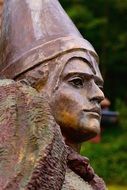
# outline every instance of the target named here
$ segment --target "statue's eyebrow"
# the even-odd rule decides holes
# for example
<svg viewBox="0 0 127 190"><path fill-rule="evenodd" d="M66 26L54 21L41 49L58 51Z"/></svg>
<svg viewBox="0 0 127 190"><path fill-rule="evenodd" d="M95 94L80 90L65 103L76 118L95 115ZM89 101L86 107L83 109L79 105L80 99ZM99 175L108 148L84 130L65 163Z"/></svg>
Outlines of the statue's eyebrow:
<svg viewBox="0 0 127 190"><path fill-rule="evenodd" d="M93 78L97 84L98 85L102 86L103 88L104 83L103 79L98 77L99 76L97 76L93 74L86 73L82 72L71 72L67 74L64 76L64 78L65 80L70 78L71 77L76 76L80 76L88 79L92 79Z"/></svg>
<svg viewBox="0 0 127 190"><path fill-rule="evenodd" d="M94 76L95 80L95 81L97 84L98 85L102 87L104 86L104 82L102 78L101 80L98 76Z"/></svg>

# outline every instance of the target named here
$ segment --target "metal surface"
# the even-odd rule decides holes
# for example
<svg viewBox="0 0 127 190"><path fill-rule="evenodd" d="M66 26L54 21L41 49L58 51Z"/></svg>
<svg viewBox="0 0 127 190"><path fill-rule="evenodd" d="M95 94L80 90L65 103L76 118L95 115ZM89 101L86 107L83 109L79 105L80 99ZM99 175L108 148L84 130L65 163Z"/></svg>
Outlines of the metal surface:
<svg viewBox="0 0 127 190"><path fill-rule="evenodd" d="M90 43L87 40L83 39L81 35L70 19L65 12L57 0L30 0L5 0L4 12L3 17L2 33L2 37L0 45L0 70L1 74L8 78L14 78L25 71L40 63L53 58L61 54L74 49L80 49L89 50L96 58L97 56L94 49Z"/></svg>

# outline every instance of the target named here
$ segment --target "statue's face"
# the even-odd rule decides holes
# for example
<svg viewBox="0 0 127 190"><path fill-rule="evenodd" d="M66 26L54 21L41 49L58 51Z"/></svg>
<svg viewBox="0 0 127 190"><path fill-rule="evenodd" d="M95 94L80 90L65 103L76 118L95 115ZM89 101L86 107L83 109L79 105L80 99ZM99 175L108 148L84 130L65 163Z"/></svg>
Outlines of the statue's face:
<svg viewBox="0 0 127 190"><path fill-rule="evenodd" d="M99 134L100 130L101 110L100 103L104 98L102 90L103 84L103 80L101 75L97 64L95 68L91 68L90 64L84 61L83 59L75 58L68 62L65 67L62 73L59 86L52 95L50 104L51 106L52 112L57 123L60 125L63 135L67 138L71 139L75 141L80 142L87 140Z"/></svg>

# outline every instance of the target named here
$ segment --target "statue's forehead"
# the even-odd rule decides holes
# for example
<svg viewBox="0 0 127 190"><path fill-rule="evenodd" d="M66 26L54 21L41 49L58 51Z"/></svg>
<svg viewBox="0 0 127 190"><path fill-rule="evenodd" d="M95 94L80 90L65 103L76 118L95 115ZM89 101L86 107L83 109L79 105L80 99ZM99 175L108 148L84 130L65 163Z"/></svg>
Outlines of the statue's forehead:
<svg viewBox="0 0 127 190"><path fill-rule="evenodd" d="M91 63L84 59L80 58L74 58L70 60L69 60L65 66L63 71L63 75L74 73L84 73L93 74L95 75L102 80L103 80L99 69L98 63L95 61L92 63Z"/></svg>
<svg viewBox="0 0 127 190"><path fill-rule="evenodd" d="M79 73L88 73L92 74L93 73L91 68L90 67L89 63L86 63L88 62L84 60L79 58L75 58L73 59L72 59L69 61L68 62L65 66L64 70L63 71L64 76L65 75L69 73L76 73L74 72Z"/></svg>

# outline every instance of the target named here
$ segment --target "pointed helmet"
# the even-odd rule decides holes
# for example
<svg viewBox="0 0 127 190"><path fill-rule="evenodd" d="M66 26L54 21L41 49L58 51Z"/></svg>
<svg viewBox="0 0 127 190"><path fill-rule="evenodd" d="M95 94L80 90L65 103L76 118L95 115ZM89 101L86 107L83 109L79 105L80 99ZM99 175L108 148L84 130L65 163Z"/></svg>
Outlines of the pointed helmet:
<svg viewBox="0 0 127 190"><path fill-rule="evenodd" d="M4 5L3 19L2 26L0 46L0 70L1 76L5 76L7 78L11 78L13 79L35 66L46 61L56 57L61 54L62 54L71 50L80 49L87 50L96 56L97 56L96 52L92 46L88 41L83 38L71 20L67 15L61 6L58 0L5 0Z"/></svg>

